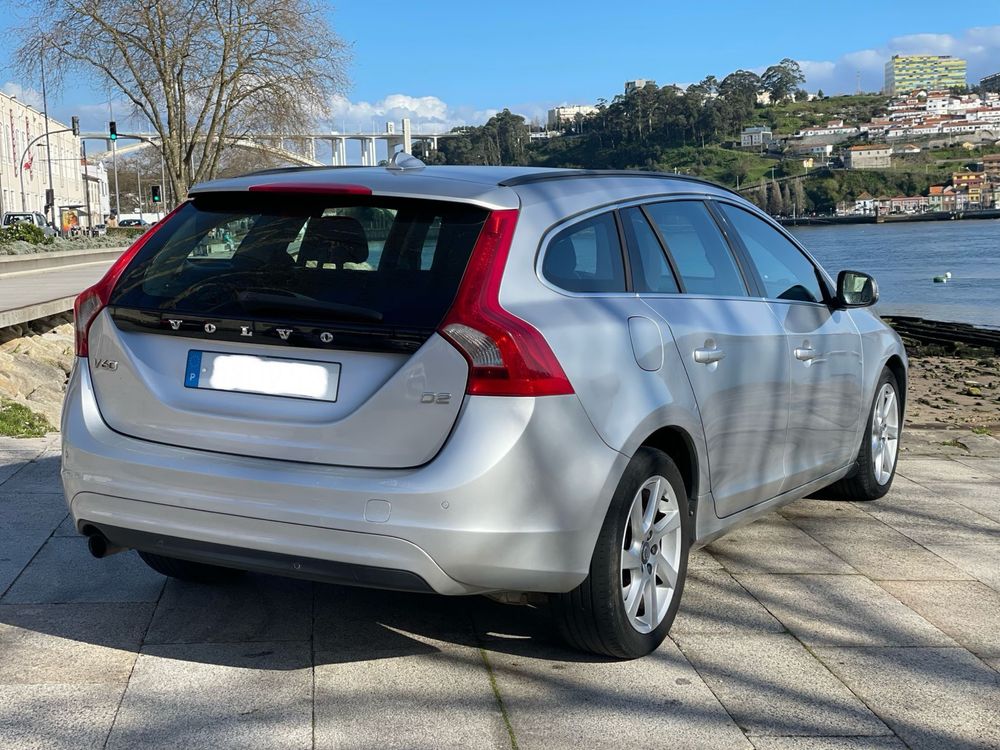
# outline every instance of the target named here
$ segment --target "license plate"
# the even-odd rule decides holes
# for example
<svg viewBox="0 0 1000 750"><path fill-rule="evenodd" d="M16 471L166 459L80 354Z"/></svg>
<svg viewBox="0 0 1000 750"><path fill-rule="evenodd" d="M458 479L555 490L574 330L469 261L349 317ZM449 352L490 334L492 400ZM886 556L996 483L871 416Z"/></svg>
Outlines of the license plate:
<svg viewBox="0 0 1000 750"><path fill-rule="evenodd" d="M298 398L333 402L337 400L341 364L272 357L191 350L188 354L184 386L192 388Z"/></svg>

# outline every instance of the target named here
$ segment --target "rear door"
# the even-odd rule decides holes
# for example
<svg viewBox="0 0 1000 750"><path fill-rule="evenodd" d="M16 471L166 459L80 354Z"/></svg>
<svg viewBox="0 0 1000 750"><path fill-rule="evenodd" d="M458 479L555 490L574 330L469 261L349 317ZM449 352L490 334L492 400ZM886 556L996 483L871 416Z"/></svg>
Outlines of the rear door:
<svg viewBox="0 0 1000 750"><path fill-rule="evenodd" d="M791 369L789 431L785 459L787 478L783 490L790 490L842 467L851 461L856 454L858 429L861 416L862 368L861 337L846 311L833 309L828 303L829 295L815 265L790 239L763 219L743 208L720 201L717 206L745 250L769 305L781 322L786 335L787 356Z"/></svg>
<svg viewBox="0 0 1000 750"><path fill-rule="evenodd" d="M366 467L410 467L430 461L448 437L462 404L468 370L464 356L434 332L451 304L488 211L460 203L356 196L315 196L241 193L203 195L181 209L149 238L125 272L90 332L90 368L102 417L115 431L141 438L191 448L278 459Z"/></svg>
<svg viewBox="0 0 1000 750"><path fill-rule="evenodd" d="M772 309L761 299L751 298L747 277L706 205L699 200L671 200L624 210L622 219L644 232L647 224L653 228L681 293L672 293L665 281L655 281L643 295L646 304L657 313L674 337L700 409L707 445L711 486L718 516L727 516L778 494L784 479L783 461L788 417L789 371L784 332ZM666 270L651 272L666 276Z"/></svg>

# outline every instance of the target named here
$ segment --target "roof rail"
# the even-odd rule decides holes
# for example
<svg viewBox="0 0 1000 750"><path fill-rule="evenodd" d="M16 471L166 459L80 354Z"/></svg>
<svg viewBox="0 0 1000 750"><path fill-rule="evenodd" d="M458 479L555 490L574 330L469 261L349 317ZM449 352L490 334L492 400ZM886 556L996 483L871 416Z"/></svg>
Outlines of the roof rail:
<svg viewBox="0 0 1000 750"><path fill-rule="evenodd" d="M582 178L605 177L655 178L685 181L710 186L736 195L740 195L735 190L708 180L688 175L674 173L637 170L602 170L580 169L568 169L525 174L509 178L499 182L497 186L512 187L554 180Z"/></svg>

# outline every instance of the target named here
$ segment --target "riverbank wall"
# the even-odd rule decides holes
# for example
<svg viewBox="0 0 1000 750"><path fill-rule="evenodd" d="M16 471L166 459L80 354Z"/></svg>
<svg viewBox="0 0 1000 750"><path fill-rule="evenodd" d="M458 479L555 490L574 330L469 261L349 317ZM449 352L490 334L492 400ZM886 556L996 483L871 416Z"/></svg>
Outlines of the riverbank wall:
<svg viewBox="0 0 1000 750"><path fill-rule="evenodd" d="M829 216L779 217L775 219L785 226L821 226L843 224L865 224L902 223L932 221L946 221L980 219L1000 219L1000 209L986 209L982 210L957 212L944 211L915 214L861 215Z"/></svg>

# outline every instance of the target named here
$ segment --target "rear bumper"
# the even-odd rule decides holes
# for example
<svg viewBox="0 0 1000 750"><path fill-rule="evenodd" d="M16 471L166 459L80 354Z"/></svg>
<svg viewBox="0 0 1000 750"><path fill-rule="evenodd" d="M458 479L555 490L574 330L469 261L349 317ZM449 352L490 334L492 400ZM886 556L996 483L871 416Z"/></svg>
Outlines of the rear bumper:
<svg viewBox="0 0 1000 750"><path fill-rule="evenodd" d="M492 590L568 591L585 578L598 533L612 494L628 459L601 442L575 396L532 398L468 398L450 440L430 464L411 470L354 469L211 453L139 440L112 431L103 421L90 382L88 367L76 367L69 384L63 418L63 487L78 530L86 525L138 532L130 537L147 546L157 537L194 543L185 554L172 542L165 541L149 551L165 553L171 543L176 556L197 559L191 549L230 548L245 553L244 567L329 580L328 576L307 573L309 568L339 569L323 563L413 573L439 594L468 594ZM380 585L363 577L350 583Z"/></svg>

